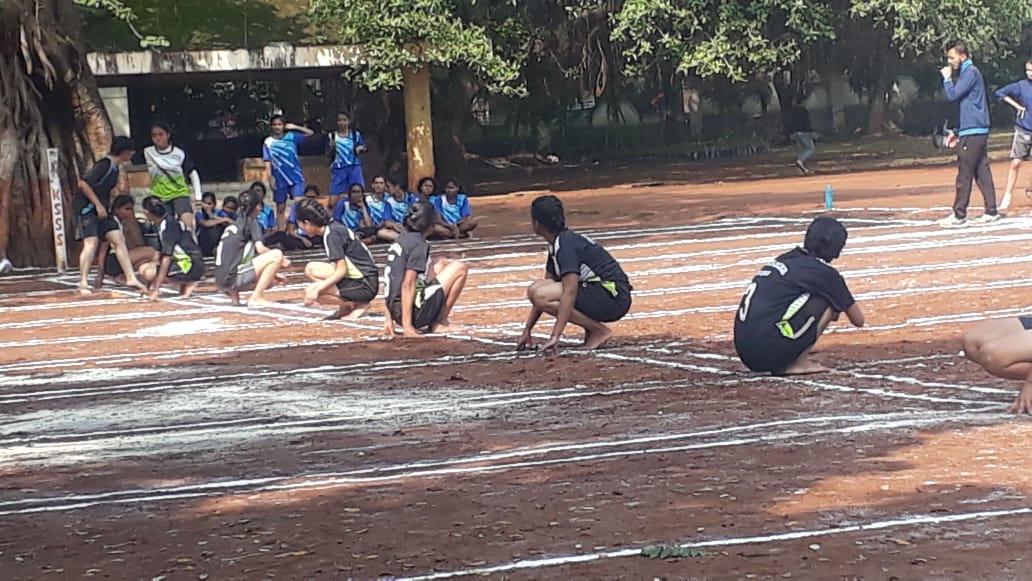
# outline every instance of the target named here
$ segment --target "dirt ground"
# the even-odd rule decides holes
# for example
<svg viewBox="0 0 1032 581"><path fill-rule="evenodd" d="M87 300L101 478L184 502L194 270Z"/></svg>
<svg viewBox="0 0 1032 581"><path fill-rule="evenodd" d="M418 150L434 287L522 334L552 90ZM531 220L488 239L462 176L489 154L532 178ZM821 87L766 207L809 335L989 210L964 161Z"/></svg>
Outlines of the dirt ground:
<svg viewBox="0 0 1032 581"><path fill-rule="evenodd" d="M987 376L959 356L961 332L978 320L1027 314L1032 223L1023 195L1009 218L989 227L942 231L932 224L952 201L950 167L798 175L775 163L750 180L750 162L694 164L683 169L690 184L647 178L681 170L669 167L605 168L610 186L582 190L584 175L558 184L572 228L588 233L619 258L635 286L634 306L605 350L578 352L576 332L557 359L513 353L526 314L525 287L543 271L544 244L529 233L528 207L535 191L474 200L483 225L477 240L437 243L433 255L467 260L471 279L452 320L466 328L459 336L387 341L382 335L383 304L356 323L319 321L322 311L301 306L304 263L319 253L299 254L271 309L234 309L207 284L195 297L148 303L118 289L83 299L72 296L76 275L21 271L0 281L0 557L5 579L442 579L480 576L495 579L1008 579L1032 577L1027 547L1032 540L1031 472L1023 444L1032 424L1004 413L1017 387ZM818 359L835 371L805 378L772 378L745 373L729 344L732 315L747 282L765 261L799 243L808 221L821 213L827 184L851 236L839 266L868 315L868 327L859 332L839 323L821 342ZM659 543L698 550L694 556L649 560L640 549ZM552 321L544 319L536 331L543 341Z"/></svg>

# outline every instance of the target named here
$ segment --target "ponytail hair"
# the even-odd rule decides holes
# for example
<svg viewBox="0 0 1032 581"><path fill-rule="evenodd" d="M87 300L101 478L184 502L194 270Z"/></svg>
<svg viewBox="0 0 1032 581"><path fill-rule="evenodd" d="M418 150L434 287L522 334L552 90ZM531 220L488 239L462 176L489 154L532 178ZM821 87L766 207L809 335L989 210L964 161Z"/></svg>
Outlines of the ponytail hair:
<svg viewBox="0 0 1032 581"><path fill-rule="evenodd" d="M537 198L533 201L531 209L531 218L549 232L557 234L567 229L565 219L564 208L561 200L557 197L553 195L545 195Z"/></svg>
<svg viewBox="0 0 1032 581"><path fill-rule="evenodd" d="M145 211L159 218L164 218L168 211L159 198L155 196L147 196L142 202L142 206Z"/></svg>
<svg viewBox="0 0 1032 581"><path fill-rule="evenodd" d="M261 196L257 193L251 190L243 191L239 196L239 212L245 216L249 216L254 209L261 205Z"/></svg>
<svg viewBox="0 0 1032 581"><path fill-rule="evenodd" d="M329 211L319 201L309 198L301 200L297 205L295 215L298 223L305 221L324 227L328 226L333 222L333 218Z"/></svg>
<svg viewBox="0 0 1032 581"><path fill-rule="evenodd" d="M404 227L410 232L423 233L427 231L434 225L436 217L436 210L432 205L426 202L416 202L410 206L403 220Z"/></svg>

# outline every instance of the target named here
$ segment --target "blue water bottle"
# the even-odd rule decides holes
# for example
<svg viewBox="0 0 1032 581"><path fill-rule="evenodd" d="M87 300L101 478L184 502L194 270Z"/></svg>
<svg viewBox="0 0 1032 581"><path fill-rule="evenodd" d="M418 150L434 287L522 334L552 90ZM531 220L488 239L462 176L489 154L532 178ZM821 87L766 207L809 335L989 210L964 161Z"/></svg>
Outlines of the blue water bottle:
<svg viewBox="0 0 1032 581"><path fill-rule="evenodd" d="M834 195L832 186L830 184L826 185L824 194L825 208L829 210L833 209L834 205Z"/></svg>

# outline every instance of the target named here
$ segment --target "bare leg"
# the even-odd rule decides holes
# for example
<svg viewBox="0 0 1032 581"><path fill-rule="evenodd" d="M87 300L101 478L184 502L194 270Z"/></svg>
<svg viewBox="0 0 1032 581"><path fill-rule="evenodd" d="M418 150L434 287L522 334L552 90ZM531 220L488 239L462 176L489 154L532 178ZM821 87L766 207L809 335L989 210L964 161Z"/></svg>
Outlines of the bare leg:
<svg viewBox="0 0 1032 581"><path fill-rule="evenodd" d="M248 301L248 306L261 306L271 304L271 302L265 299L263 294L273 283L280 267L281 267L284 260L284 256L281 250L271 250L257 256L253 259L253 265L255 269L257 277L257 282L255 288Z"/></svg>
<svg viewBox="0 0 1032 581"><path fill-rule="evenodd" d="M1019 175L1019 171L1022 164L1022 159L1013 159L1010 164L1009 167L1008 175L1006 184L1005 195L1013 193L1015 187L1016 187Z"/></svg>
<svg viewBox="0 0 1032 581"><path fill-rule="evenodd" d="M553 317L557 315L562 294L562 283L548 280L542 280L534 283L528 288L527 295L532 304ZM588 317L575 308L569 322L583 328L585 332L584 348L597 349L612 337L612 330L604 324Z"/></svg>
<svg viewBox="0 0 1032 581"><path fill-rule="evenodd" d="M125 239L121 231L117 230L106 233L106 237L108 242L114 247L118 262L126 278L126 285L137 289L144 290L144 286L137 278L133 267L133 263L126 245Z"/></svg>
<svg viewBox="0 0 1032 581"><path fill-rule="evenodd" d="M792 363L779 373L782 375L802 375L820 373L828 371L826 368L812 361L810 357L816 343L805 351ZM818 341L832 321L837 320L840 315L829 308L823 314L818 322L817 335Z"/></svg>
<svg viewBox="0 0 1032 581"><path fill-rule="evenodd" d="M148 246L142 246L129 250L129 255L135 269L138 274L144 265L150 262L158 261L160 258L160 253L156 250Z"/></svg>
<svg viewBox="0 0 1032 581"><path fill-rule="evenodd" d="M94 290L99 290L103 287L103 283L105 276L106 257L108 253L110 244L106 239L100 242L97 253L96 258L97 275L94 284Z"/></svg>
<svg viewBox="0 0 1032 581"><path fill-rule="evenodd" d="M458 223L459 230L462 237L468 237L472 231L476 229L479 224L479 219L473 216L469 216Z"/></svg>
<svg viewBox="0 0 1032 581"><path fill-rule="evenodd" d="M397 239L399 233L391 228L384 227L377 230L376 236L379 240L387 242L392 242Z"/></svg>
<svg viewBox="0 0 1032 581"><path fill-rule="evenodd" d="M440 283L445 294L445 305L437 321L433 326L433 332L440 333L447 333L457 331L450 325L449 316L465 287L468 275L468 268L466 264L456 261L443 260L434 265L435 272L434 277Z"/></svg>
<svg viewBox="0 0 1032 581"><path fill-rule="evenodd" d="M240 297L239 291L235 290L229 290L225 293L230 297L232 306L241 306Z"/></svg>
<svg viewBox="0 0 1032 581"><path fill-rule="evenodd" d="M278 202L275 204L276 208L276 227L277 231L285 232L287 221L286 204L285 202L281 203Z"/></svg>
<svg viewBox="0 0 1032 581"><path fill-rule="evenodd" d="M192 281L194 282L185 283L180 285L180 298L189 298L199 284L199 281Z"/></svg>
<svg viewBox="0 0 1032 581"><path fill-rule="evenodd" d="M439 224L435 224L432 236L438 239L449 239L453 238L453 233L451 229L446 226Z"/></svg>
<svg viewBox="0 0 1032 581"><path fill-rule="evenodd" d="M984 367L983 355L982 350L987 345L1005 337L1012 336L1016 337L1024 331L1024 327L1017 318L1009 318L986 321L976 326L963 335L964 354L966 358Z"/></svg>
<svg viewBox="0 0 1032 581"><path fill-rule="evenodd" d="M148 285L154 281L160 264L157 260L146 263L140 266L139 270L140 278L147 281Z"/></svg>
<svg viewBox="0 0 1032 581"><path fill-rule="evenodd" d="M82 240L82 249L80 253L79 263L80 273L80 284L77 292L81 295L89 295L93 293L90 290L88 281L90 269L96 253L99 243L99 238L95 237L90 237Z"/></svg>

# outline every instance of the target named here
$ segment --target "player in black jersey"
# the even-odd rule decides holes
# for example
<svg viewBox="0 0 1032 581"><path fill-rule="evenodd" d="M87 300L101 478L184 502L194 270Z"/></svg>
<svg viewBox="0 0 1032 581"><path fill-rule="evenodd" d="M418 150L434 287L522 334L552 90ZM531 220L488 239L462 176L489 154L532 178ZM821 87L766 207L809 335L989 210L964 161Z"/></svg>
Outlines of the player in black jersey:
<svg viewBox="0 0 1032 581"><path fill-rule="evenodd" d="M832 217L821 217L813 221L808 228L803 246L786 253L762 268L746 290L735 316L734 339L736 350L743 363L753 371L785 375L817 373L826 369L810 360L810 352L829 324L844 312L854 326L862 327L865 321L864 314L850 292L843 277L830 263L839 257L848 237L845 227Z"/></svg>
<svg viewBox="0 0 1032 581"><path fill-rule="evenodd" d="M557 352L559 340L569 322L585 329L584 348L597 349L612 336L612 331L603 323L619 321L630 309L632 288L626 274L616 260L603 248L587 237L567 229L562 202L556 196L540 196L532 202L531 215L535 233L548 241L548 258L546 264L546 278L532 284L528 289L527 295L532 305L524 332L517 345L517 351L532 347L531 332L542 314L550 314L556 318L549 341L542 347L545 352Z"/></svg>

